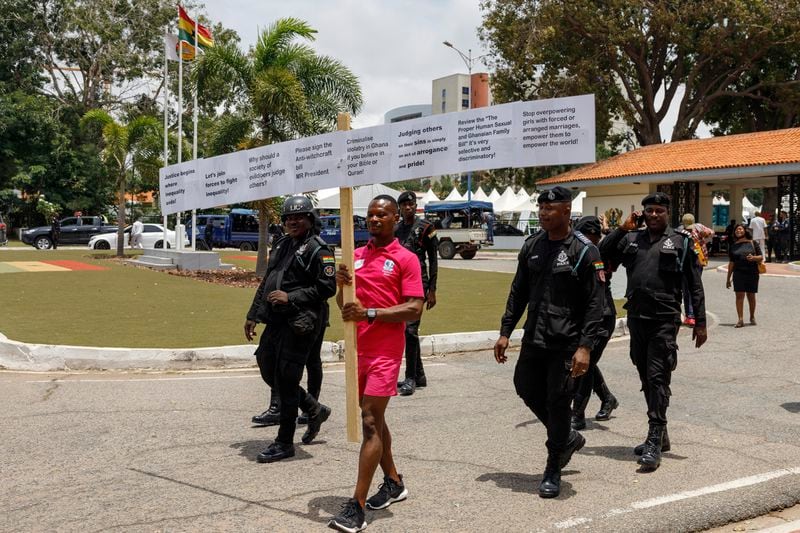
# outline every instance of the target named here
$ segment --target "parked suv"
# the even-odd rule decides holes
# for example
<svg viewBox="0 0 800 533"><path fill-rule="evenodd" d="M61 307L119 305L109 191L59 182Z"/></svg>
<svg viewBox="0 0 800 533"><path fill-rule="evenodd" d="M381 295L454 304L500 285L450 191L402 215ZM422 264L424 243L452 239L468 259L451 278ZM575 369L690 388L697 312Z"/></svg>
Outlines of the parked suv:
<svg viewBox="0 0 800 533"><path fill-rule="evenodd" d="M106 224L100 216L82 216L80 217L68 217L61 220L61 229L59 245L87 245L93 235L112 232L116 230L117 226ZM52 227L48 225L29 229L22 232L21 238L24 243L31 245L38 249L43 250L52 248L53 244L50 233Z"/></svg>
<svg viewBox="0 0 800 533"><path fill-rule="evenodd" d="M4 219L2 214L0 214L0 246L4 246L8 243L7 239L8 227Z"/></svg>

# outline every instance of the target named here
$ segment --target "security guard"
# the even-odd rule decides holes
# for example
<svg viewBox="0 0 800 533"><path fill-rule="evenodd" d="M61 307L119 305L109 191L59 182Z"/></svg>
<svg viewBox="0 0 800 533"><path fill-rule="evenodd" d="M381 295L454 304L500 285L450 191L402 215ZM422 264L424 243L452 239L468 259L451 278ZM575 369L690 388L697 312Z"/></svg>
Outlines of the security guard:
<svg viewBox="0 0 800 533"><path fill-rule="evenodd" d="M611 274L610 266L601 255L604 267L602 274L605 284L602 333L590 355L590 366L586 374L579 379L573 404L572 421L572 428L576 430L584 429L586 425L585 418L585 411L593 389L601 400L601 407L594 419L600 421L609 420L612 411L618 407L618 402L616 398L610 391L598 366L599 361L608 342L616 327L616 310L610 287ZM594 216L585 216L578 220L573 229L583 234L595 245L599 243L602 232L601 220Z"/></svg>
<svg viewBox="0 0 800 533"><path fill-rule="evenodd" d="M521 349L514 376L515 391L547 429L547 463L539 489L540 498L551 498L559 495L561 470L585 443L583 436L570 428L571 403L577 378L586 372L590 363L590 354L600 336L604 299L604 285L599 251L586 237L570 229L571 192L563 187L555 187L539 195L539 218L543 231L527 238L518 256L518 265L501 322L500 336L494 347L495 360L504 364L508 358L505 354L512 331L527 307L527 315Z"/></svg>
<svg viewBox="0 0 800 533"><path fill-rule="evenodd" d="M401 220L395 227L395 236L404 247L414 253L419 258L422 272L423 289L425 293L426 309L431 310L436 304L436 292L438 272L438 241L435 228L432 223L415 215L417 206L415 192L407 191L400 194L398 201L401 213ZM412 395L417 387L421 388L427 386L427 381L424 371L420 353L419 330L421 318L415 321L406 323L405 336L405 358L406 364L404 381L398 383L399 394L403 396Z"/></svg>
<svg viewBox="0 0 800 533"><path fill-rule="evenodd" d="M677 335L681 320L682 285L684 278L690 291L696 320L692 338L698 348L707 340L704 292L696 260L693 256L692 237L688 232L677 232L668 225L670 197L658 191L642 199L646 229L638 229L642 220L642 212L633 212L621 226L609 234L599 245L605 258L625 267L628 279L626 292L631 359L637 368L647 404L649 429L646 441L633 450L639 457L638 462L645 471L655 470L660 466L662 452L670 449L666 413L669 402L671 374L677 365Z"/></svg>
<svg viewBox="0 0 800 533"><path fill-rule="evenodd" d="M274 244L266 274L257 291L247 316L244 328L247 339L251 340L255 335L256 324L260 322L266 325L255 353L262 377L272 390L277 390L280 401L280 427L275 441L256 458L260 462L272 462L296 455L293 442L299 405L309 415L308 428L301 440L308 445L318 433L321 425L331 414L330 408L321 404L300 386L304 367L322 326L321 318L325 301L336 293L334 254L312 230L315 216L310 200L303 196L294 196L285 201L281 216L288 233Z"/></svg>

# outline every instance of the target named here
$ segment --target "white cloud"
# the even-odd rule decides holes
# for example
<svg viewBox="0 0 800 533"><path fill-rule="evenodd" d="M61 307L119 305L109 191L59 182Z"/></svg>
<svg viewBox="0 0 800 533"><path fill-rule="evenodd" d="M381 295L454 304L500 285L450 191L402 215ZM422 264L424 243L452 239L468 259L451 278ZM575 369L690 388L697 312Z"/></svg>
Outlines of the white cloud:
<svg viewBox="0 0 800 533"><path fill-rule="evenodd" d="M482 54L477 32L481 17L478 0L337 0L331 1L309 0L271 0L258 2L239 0L209 0L205 5L210 19L236 31L241 36L243 48L247 48L255 43L259 28L264 28L278 18L295 17L306 21L318 31L317 40L312 45L319 53L331 56L341 61L360 78L365 107L353 121L354 127L366 127L382 123L384 113L394 107L431 102L431 80L457 72L466 72L466 66L455 52L441 43L448 40L465 52L471 47L475 56ZM474 71L481 71L484 67L476 63Z"/></svg>

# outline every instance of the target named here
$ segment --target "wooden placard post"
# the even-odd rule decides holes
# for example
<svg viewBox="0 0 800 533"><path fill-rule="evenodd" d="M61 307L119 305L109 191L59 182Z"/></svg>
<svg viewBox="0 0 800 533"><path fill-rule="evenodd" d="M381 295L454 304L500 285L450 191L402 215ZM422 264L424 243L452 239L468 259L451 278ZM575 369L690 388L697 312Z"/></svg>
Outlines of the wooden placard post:
<svg viewBox="0 0 800 533"><path fill-rule="evenodd" d="M356 323L348 320L344 325L345 355L346 413L347 438L349 442L360 442L360 412L358 400L357 348ZM349 271L353 276L353 285L343 287L343 303L355 302L354 250L354 233L352 188L343 186L340 190L340 218L342 263L346 265ZM337 120L337 129L341 131L350 130L350 115L346 113L339 113Z"/></svg>

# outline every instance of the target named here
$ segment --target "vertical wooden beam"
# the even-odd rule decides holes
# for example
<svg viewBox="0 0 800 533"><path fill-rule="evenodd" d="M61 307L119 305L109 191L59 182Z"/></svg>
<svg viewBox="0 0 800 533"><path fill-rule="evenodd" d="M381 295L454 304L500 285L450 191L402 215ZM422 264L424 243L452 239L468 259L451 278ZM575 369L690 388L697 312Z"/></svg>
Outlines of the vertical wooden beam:
<svg viewBox="0 0 800 533"><path fill-rule="evenodd" d="M345 358L346 408L346 416L347 438L349 442L360 442L360 410L358 400L357 343L355 322L344 322ZM343 301L347 303L355 301L354 250L354 233L352 187L341 187L340 192L340 215L342 263L346 265L349 271L353 276L353 285L343 287ZM346 113L339 113L337 121L337 129L341 131L350 130L350 115Z"/></svg>

